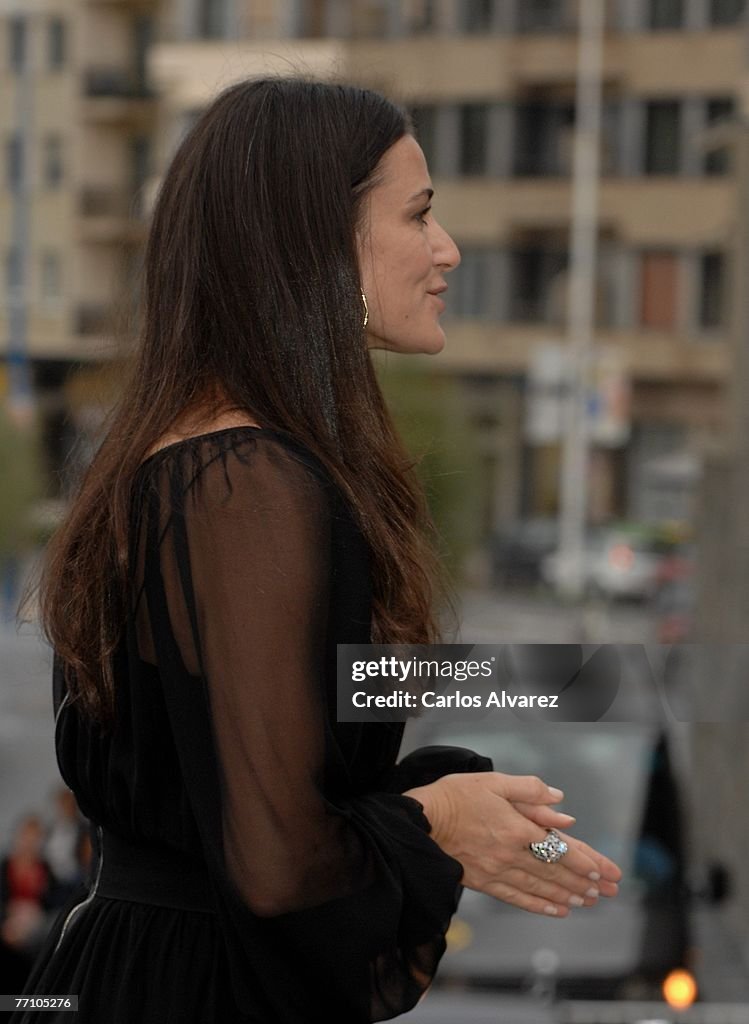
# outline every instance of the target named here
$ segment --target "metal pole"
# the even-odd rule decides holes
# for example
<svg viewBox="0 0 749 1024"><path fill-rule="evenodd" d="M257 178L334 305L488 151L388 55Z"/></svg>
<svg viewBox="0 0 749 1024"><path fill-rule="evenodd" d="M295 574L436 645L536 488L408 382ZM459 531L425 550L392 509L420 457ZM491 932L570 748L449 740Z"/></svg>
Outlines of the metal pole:
<svg viewBox="0 0 749 1024"><path fill-rule="evenodd" d="M570 364L569 388L565 404L560 493L560 589L570 597L579 597L583 588L583 559L588 493L588 441L586 425L586 397L588 370L593 342L595 307L596 264L598 221L598 189L601 110L601 90L604 6L599 0L580 0L579 13L577 82L572 187L572 214L567 332Z"/></svg>

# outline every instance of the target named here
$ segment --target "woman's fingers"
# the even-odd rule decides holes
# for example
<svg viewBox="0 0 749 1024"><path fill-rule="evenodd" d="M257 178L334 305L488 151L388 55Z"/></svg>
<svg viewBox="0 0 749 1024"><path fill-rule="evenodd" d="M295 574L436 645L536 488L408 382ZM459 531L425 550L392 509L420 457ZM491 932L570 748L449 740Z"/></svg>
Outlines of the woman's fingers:
<svg viewBox="0 0 749 1024"><path fill-rule="evenodd" d="M579 885L579 880L566 878L550 874L545 877L541 874L532 870L512 869L503 875L503 880L512 885L518 890L556 904L577 908L595 905L598 899L598 890L589 882L587 887Z"/></svg>
<svg viewBox="0 0 749 1024"><path fill-rule="evenodd" d="M601 893L600 888L600 882L596 883L564 867L561 861L555 864L545 864L534 859L523 865L522 871L524 875L562 888L570 895L596 900Z"/></svg>
<svg viewBox="0 0 749 1024"><path fill-rule="evenodd" d="M515 776L496 772L484 773L485 781L489 784L488 788L497 795L512 803L520 801L531 804L540 804L559 803L564 797L563 791L549 786L536 776Z"/></svg>
<svg viewBox="0 0 749 1024"><path fill-rule="evenodd" d="M587 844L580 840L575 840L575 842L580 849L596 862L597 869L601 875L602 880L615 883L621 880L622 874L621 869L611 860L602 854L592 848Z"/></svg>
<svg viewBox="0 0 749 1024"><path fill-rule="evenodd" d="M574 816L558 811L547 805L538 805L514 801L513 805L517 811L530 820L544 828L548 827L559 829L569 828L577 820Z"/></svg>
<svg viewBox="0 0 749 1024"><path fill-rule="evenodd" d="M563 918L569 915L570 907L565 903L558 903L519 889L512 885L502 881L489 882L484 891L495 898L527 911L547 916Z"/></svg>

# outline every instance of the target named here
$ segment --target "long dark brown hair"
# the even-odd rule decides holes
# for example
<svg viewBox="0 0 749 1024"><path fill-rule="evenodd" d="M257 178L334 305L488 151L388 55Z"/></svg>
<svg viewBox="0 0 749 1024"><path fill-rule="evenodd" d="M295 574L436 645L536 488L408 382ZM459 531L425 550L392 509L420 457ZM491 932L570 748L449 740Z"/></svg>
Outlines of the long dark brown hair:
<svg viewBox="0 0 749 1024"><path fill-rule="evenodd" d="M380 94L352 86L293 77L246 80L223 91L200 116L179 147L159 189L145 252L138 335L121 397L108 418L105 436L82 480L65 520L47 546L38 585L41 627L63 663L71 699L101 725L112 723L114 684L110 659L122 636L127 613L129 498L134 473L147 453L184 412L201 406L210 417L216 394L266 427L282 430L302 441L324 464L345 495L371 548L373 573L373 643L428 643L440 640L440 615L454 608L451 587L439 555L439 540L413 460L400 440L384 400L366 343L356 243L365 197L377 183L380 157L413 126L406 112Z"/></svg>

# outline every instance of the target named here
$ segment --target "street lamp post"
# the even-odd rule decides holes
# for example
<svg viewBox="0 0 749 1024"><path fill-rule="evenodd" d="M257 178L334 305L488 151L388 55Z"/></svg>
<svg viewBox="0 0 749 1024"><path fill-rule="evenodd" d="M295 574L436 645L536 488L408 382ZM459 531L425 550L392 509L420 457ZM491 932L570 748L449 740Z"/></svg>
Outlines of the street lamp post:
<svg viewBox="0 0 749 1024"><path fill-rule="evenodd" d="M601 117L601 94L604 6L599 0L581 0L579 9L578 54L572 186L572 214L567 332L569 359L569 385L565 401L560 488L560 589L569 597L579 597L583 589L583 561L588 493L588 436L586 418L587 385L594 330L598 217L598 187Z"/></svg>

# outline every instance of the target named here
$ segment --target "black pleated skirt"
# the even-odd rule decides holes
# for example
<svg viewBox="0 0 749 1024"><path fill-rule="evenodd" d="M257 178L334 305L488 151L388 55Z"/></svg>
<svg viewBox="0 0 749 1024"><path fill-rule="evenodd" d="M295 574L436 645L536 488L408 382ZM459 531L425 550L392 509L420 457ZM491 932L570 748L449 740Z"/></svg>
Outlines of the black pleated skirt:
<svg viewBox="0 0 749 1024"><path fill-rule="evenodd" d="M24 996L77 995L79 1011L19 1009L10 1016L10 1024L184 1024L250 1024L250 1018L238 1013L231 996L223 938L208 876L201 866L162 850L133 845L112 834L99 830L99 851L94 879L87 893L83 888L60 910L33 967L24 990Z"/></svg>

